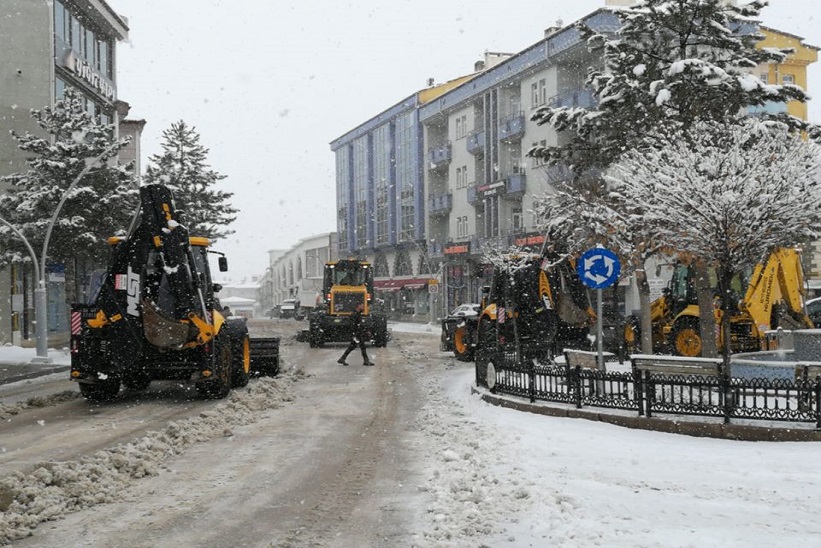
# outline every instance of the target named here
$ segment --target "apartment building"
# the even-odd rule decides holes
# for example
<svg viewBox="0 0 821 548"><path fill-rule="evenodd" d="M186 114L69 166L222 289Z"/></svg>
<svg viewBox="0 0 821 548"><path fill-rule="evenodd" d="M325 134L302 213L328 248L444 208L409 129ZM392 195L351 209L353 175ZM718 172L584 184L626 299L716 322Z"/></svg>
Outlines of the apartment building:
<svg viewBox="0 0 821 548"><path fill-rule="evenodd" d="M318 234L303 238L288 250L272 250L269 254L269 265L260 285L260 300L263 315L270 315L270 311L283 303L284 299L298 299L303 308L312 308L321 294L325 263L336 260L338 245L336 232Z"/></svg>
<svg viewBox="0 0 821 548"><path fill-rule="evenodd" d="M563 168L543 166L525 155L532 146L558 144L562 138L551 127L535 125L529 118L541 105L592 107L596 98L585 86L586 68L601 61L591 55L574 24L547 28L543 39L515 54L489 54L495 56L477 64L476 71L458 84L431 97L407 101L360 126L349 139L339 138L331 147L337 154L338 226L347 233L345 250L374 259L383 290L403 289L402 277L409 280L412 287L426 277L440 281L437 289L441 313L462 302L477 302L490 273L483 257L486 246L504 249L512 245L539 248L544 238L536 232L532 205L555 183L569 176ZM359 128L403 126L403 119L422 141L421 179L408 185L399 175L381 167L402 159L398 147L383 147L381 138ZM803 39L764 27L764 47L771 45L796 48L796 52L782 65L758 67L760 76L771 82L806 84L806 67L817 60L817 48L803 44ZM582 18L588 26L601 32L616 32L621 24L617 16L608 9L600 9ZM627 314L638 305L627 279L615 291ZM767 110L786 111L806 119L806 106L798 104L767 105ZM403 299L416 298L410 307L418 313L433 301L422 295L405 295ZM380 239L379 224L383 218L400 221ZM380 216L380 184L387 190L387 217ZM406 210L401 199L405 194L424 199L413 203L416 209ZM651 286L660 291L665 281L651 278ZM384 141L395 145L399 139L389 132ZM419 231L420 207L424 207L424 229ZM401 228L413 226L413 233L405 235ZM810 275L821 279L821 271L816 268ZM403 214L414 214L402 225ZM607 3L625 6L629 1Z"/></svg>
<svg viewBox="0 0 821 548"><path fill-rule="evenodd" d="M128 38L128 24L103 0L4 0L0 5L0 46L3 52L0 74L0 115L4 131L0 132L0 175L26 171L26 153L20 150L8 131L39 134L40 130L29 114L31 110L52 106L68 85L83 93L89 113L100 117L103 123L114 123L116 128L120 120L117 110L117 43ZM0 271L0 342L17 342L32 335L31 323L33 319L33 277L29 268L13 266ZM50 333L68 330L65 289L65 266L60 264L48 264L47 268L48 296L48 324ZM128 130L139 137L141 126Z"/></svg>

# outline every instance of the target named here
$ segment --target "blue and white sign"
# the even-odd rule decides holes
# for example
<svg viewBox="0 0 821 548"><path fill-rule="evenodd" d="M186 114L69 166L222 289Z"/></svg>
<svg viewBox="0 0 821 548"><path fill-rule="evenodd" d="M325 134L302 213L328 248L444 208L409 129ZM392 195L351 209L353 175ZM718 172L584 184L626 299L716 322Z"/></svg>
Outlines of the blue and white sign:
<svg viewBox="0 0 821 548"><path fill-rule="evenodd" d="M585 252L578 261L576 269L581 281L588 287L594 289L599 289L609 287L615 283L618 279L621 271L620 261L615 253L605 248L594 248Z"/></svg>

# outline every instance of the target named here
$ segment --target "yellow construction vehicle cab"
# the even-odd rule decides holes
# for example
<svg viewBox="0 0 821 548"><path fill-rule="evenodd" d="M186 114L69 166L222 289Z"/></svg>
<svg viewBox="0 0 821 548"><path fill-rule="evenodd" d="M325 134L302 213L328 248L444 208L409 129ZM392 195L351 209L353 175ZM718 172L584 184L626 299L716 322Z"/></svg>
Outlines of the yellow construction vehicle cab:
<svg viewBox="0 0 821 548"><path fill-rule="evenodd" d="M767 331L777 328L812 328L813 324L804 310L805 286L799 251L791 248L780 248L771 253L766 261L735 277L731 285L736 298L730 319L730 348L733 353L757 351L765 348ZM703 347L700 329L700 313L692 266L679 264L662 296L651 304L654 352L688 356L701 356ZM625 323L625 342L628 352L638 351L639 337L637 319ZM717 297L714 312L716 325L720 324L722 316ZM719 332L716 339L719 347L723 345L723 336Z"/></svg>

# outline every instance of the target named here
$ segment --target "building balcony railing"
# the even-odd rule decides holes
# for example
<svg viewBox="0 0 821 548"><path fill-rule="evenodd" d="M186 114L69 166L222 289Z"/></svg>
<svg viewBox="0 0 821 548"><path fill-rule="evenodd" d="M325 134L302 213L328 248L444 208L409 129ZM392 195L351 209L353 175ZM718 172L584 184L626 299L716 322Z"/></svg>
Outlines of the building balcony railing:
<svg viewBox="0 0 821 548"><path fill-rule="evenodd" d="M525 132L525 117L523 111L519 111L501 119L499 123L499 139L505 141L512 141L521 139Z"/></svg>
<svg viewBox="0 0 821 548"><path fill-rule="evenodd" d="M466 149L468 153L475 155L483 154L485 149L485 130L475 130L468 133L466 141Z"/></svg>
<svg viewBox="0 0 821 548"><path fill-rule="evenodd" d="M449 140L447 143L429 148L428 153L429 169L434 170L449 164L452 158L452 148Z"/></svg>
<svg viewBox="0 0 821 548"><path fill-rule="evenodd" d="M526 191L526 180L525 173L523 169L518 170L501 176L505 183L505 197L518 198Z"/></svg>
<svg viewBox="0 0 821 548"><path fill-rule="evenodd" d="M777 114L782 114L787 112L787 104L784 102L767 101L764 105L747 107L748 114L752 116L757 116Z"/></svg>
<svg viewBox="0 0 821 548"><path fill-rule="evenodd" d="M548 106L555 108L562 107L572 107L591 108L596 104L596 100L592 90L586 89L576 89L558 94L552 97L548 101Z"/></svg>
<svg viewBox="0 0 821 548"><path fill-rule="evenodd" d="M441 194L429 196L428 201L428 213L432 215L447 213L452 209L452 194L450 192Z"/></svg>
<svg viewBox="0 0 821 548"><path fill-rule="evenodd" d="M566 164L559 164L546 166L544 168L548 183L552 184L570 180L573 174Z"/></svg>
<svg viewBox="0 0 821 548"><path fill-rule="evenodd" d="M476 205L474 204L478 203L481 199L478 190L478 184L473 184L467 187L467 199L468 203Z"/></svg>

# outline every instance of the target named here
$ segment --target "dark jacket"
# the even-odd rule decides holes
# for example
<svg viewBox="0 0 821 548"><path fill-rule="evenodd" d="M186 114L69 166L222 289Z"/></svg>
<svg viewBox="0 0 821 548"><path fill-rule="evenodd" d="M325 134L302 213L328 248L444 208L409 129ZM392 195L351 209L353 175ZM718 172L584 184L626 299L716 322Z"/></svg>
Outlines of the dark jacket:
<svg viewBox="0 0 821 548"><path fill-rule="evenodd" d="M361 310L355 310L351 317L353 328L352 332L354 337L360 340L366 340L370 336L367 330L366 319Z"/></svg>

